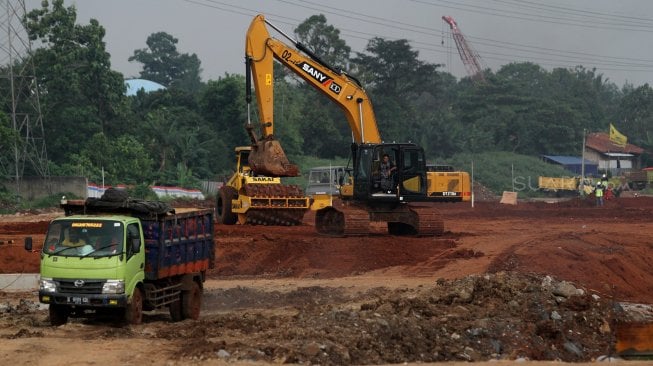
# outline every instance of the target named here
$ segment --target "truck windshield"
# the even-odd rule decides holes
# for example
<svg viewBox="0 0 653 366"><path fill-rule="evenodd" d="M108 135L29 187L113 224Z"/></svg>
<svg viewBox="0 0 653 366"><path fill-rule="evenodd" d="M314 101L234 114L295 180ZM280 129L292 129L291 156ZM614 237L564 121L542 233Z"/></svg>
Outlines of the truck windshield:
<svg viewBox="0 0 653 366"><path fill-rule="evenodd" d="M86 257L98 257L118 255L122 253L123 249L124 227L122 223L117 221L103 220L71 220L58 220L51 223L48 229L43 248L43 253L56 255Z"/></svg>

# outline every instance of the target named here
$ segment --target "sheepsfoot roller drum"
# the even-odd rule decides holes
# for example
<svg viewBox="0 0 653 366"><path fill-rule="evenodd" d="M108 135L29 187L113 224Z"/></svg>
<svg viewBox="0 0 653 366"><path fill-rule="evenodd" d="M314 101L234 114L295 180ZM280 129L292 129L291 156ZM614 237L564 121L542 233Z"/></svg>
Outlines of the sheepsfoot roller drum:
<svg viewBox="0 0 653 366"><path fill-rule="evenodd" d="M291 164L279 142L270 136L253 144L248 161L252 171L259 175L278 177L295 177L300 175L299 169L297 165Z"/></svg>
<svg viewBox="0 0 653 366"><path fill-rule="evenodd" d="M287 226L298 225L302 223L303 217L308 209L308 199L304 196L301 188L295 185L271 184L247 184L245 187L245 194L250 200L250 208L244 215L244 223L259 225L278 225ZM243 216L239 216L239 221L243 220Z"/></svg>
<svg viewBox="0 0 653 366"><path fill-rule="evenodd" d="M432 236L441 235L444 231L444 223L438 210L433 207L401 204L402 205L389 205L385 207L369 207L363 204L338 200L331 206L317 211L315 221L316 230L319 234L333 236L347 236L368 235L370 232L369 221L386 222L389 234L394 235Z"/></svg>
<svg viewBox="0 0 653 366"><path fill-rule="evenodd" d="M310 199L304 195L302 189L295 185L286 185L275 182L280 178L274 178L273 182L251 183L245 184L242 189L238 191L232 187L226 186L221 188L216 204L217 222L229 225L237 224L294 226L301 224L304 216L310 205ZM246 180L264 179L268 177L247 177Z"/></svg>

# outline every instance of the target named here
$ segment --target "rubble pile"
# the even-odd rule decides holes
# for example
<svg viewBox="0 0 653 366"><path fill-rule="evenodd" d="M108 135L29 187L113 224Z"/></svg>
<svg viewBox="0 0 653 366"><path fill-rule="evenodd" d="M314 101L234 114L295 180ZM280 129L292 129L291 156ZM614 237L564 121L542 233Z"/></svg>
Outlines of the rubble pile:
<svg viewBox="0 0 653 366"><path fill-rule="evenodd" d="M508 273L468 277L451 281L439 280L433 286L389 291L380 288L349 296L340 289L313 288L296 290L287 294L241 289L212 294L213 307L221 307L227 312L217 315L212 315L190 327L186 324L171 325L159 331L157 337L184 340L188 347L182 347L180 358L222 358L270 362L324 364L377 364L406 362L481 361L500 359L560 360L569 362L588 361L610 354L614 343L613 322L619 306L564 281L559 282L549 277Z"/></svg>

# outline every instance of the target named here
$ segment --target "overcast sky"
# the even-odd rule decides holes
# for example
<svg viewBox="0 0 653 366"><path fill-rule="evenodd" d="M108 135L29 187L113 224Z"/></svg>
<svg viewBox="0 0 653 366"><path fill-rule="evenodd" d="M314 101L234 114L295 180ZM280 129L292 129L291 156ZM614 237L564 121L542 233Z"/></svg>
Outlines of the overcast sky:
<svg viewBox="0 0 653 366"><path fill-rule="evenodd" d="M216 79L227 73L244 74L244 43L245 33L254 15L261 13L287 33L292 34L295 27L312 15L323 13L330 24L341 30L341 36L354 51L363 52L368 40L376 36L392 40L403 38L408 39L423 61L445 65L442 69L460 77L466 75L447 26L440 18L444 15L452 16L467 39L480 56L484 65L495 71L502 65L512 62L532 61L550 70L555 67L570 68L580 64L593 69L621 87L626 81L637 86L653 82L653 1L645 0L321 0L65 0L66 6L76 5L79 23L87 24L92 17L106 28L105 42L112 57L112 67L127 77L138 77L141 64L127 61L136 49L146 48L146 37L155 32L164 31L179 39L177 47L181 53L196 53L201 62L203 80Z"/></svg>

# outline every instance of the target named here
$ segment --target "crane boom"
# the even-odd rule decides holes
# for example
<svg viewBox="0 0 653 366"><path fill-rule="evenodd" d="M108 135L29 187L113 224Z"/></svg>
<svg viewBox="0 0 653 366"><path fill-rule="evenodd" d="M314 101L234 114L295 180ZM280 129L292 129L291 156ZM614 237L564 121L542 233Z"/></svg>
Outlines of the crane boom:
<svg viewBox="0 0 653 366"><path fill-rule="evenodd" d="M478 54L472 50L454 19L450 16L442 16L442 18L450 27L452 35L461 59L468 74L474 81L486 81L480 63Z"/></svg>

